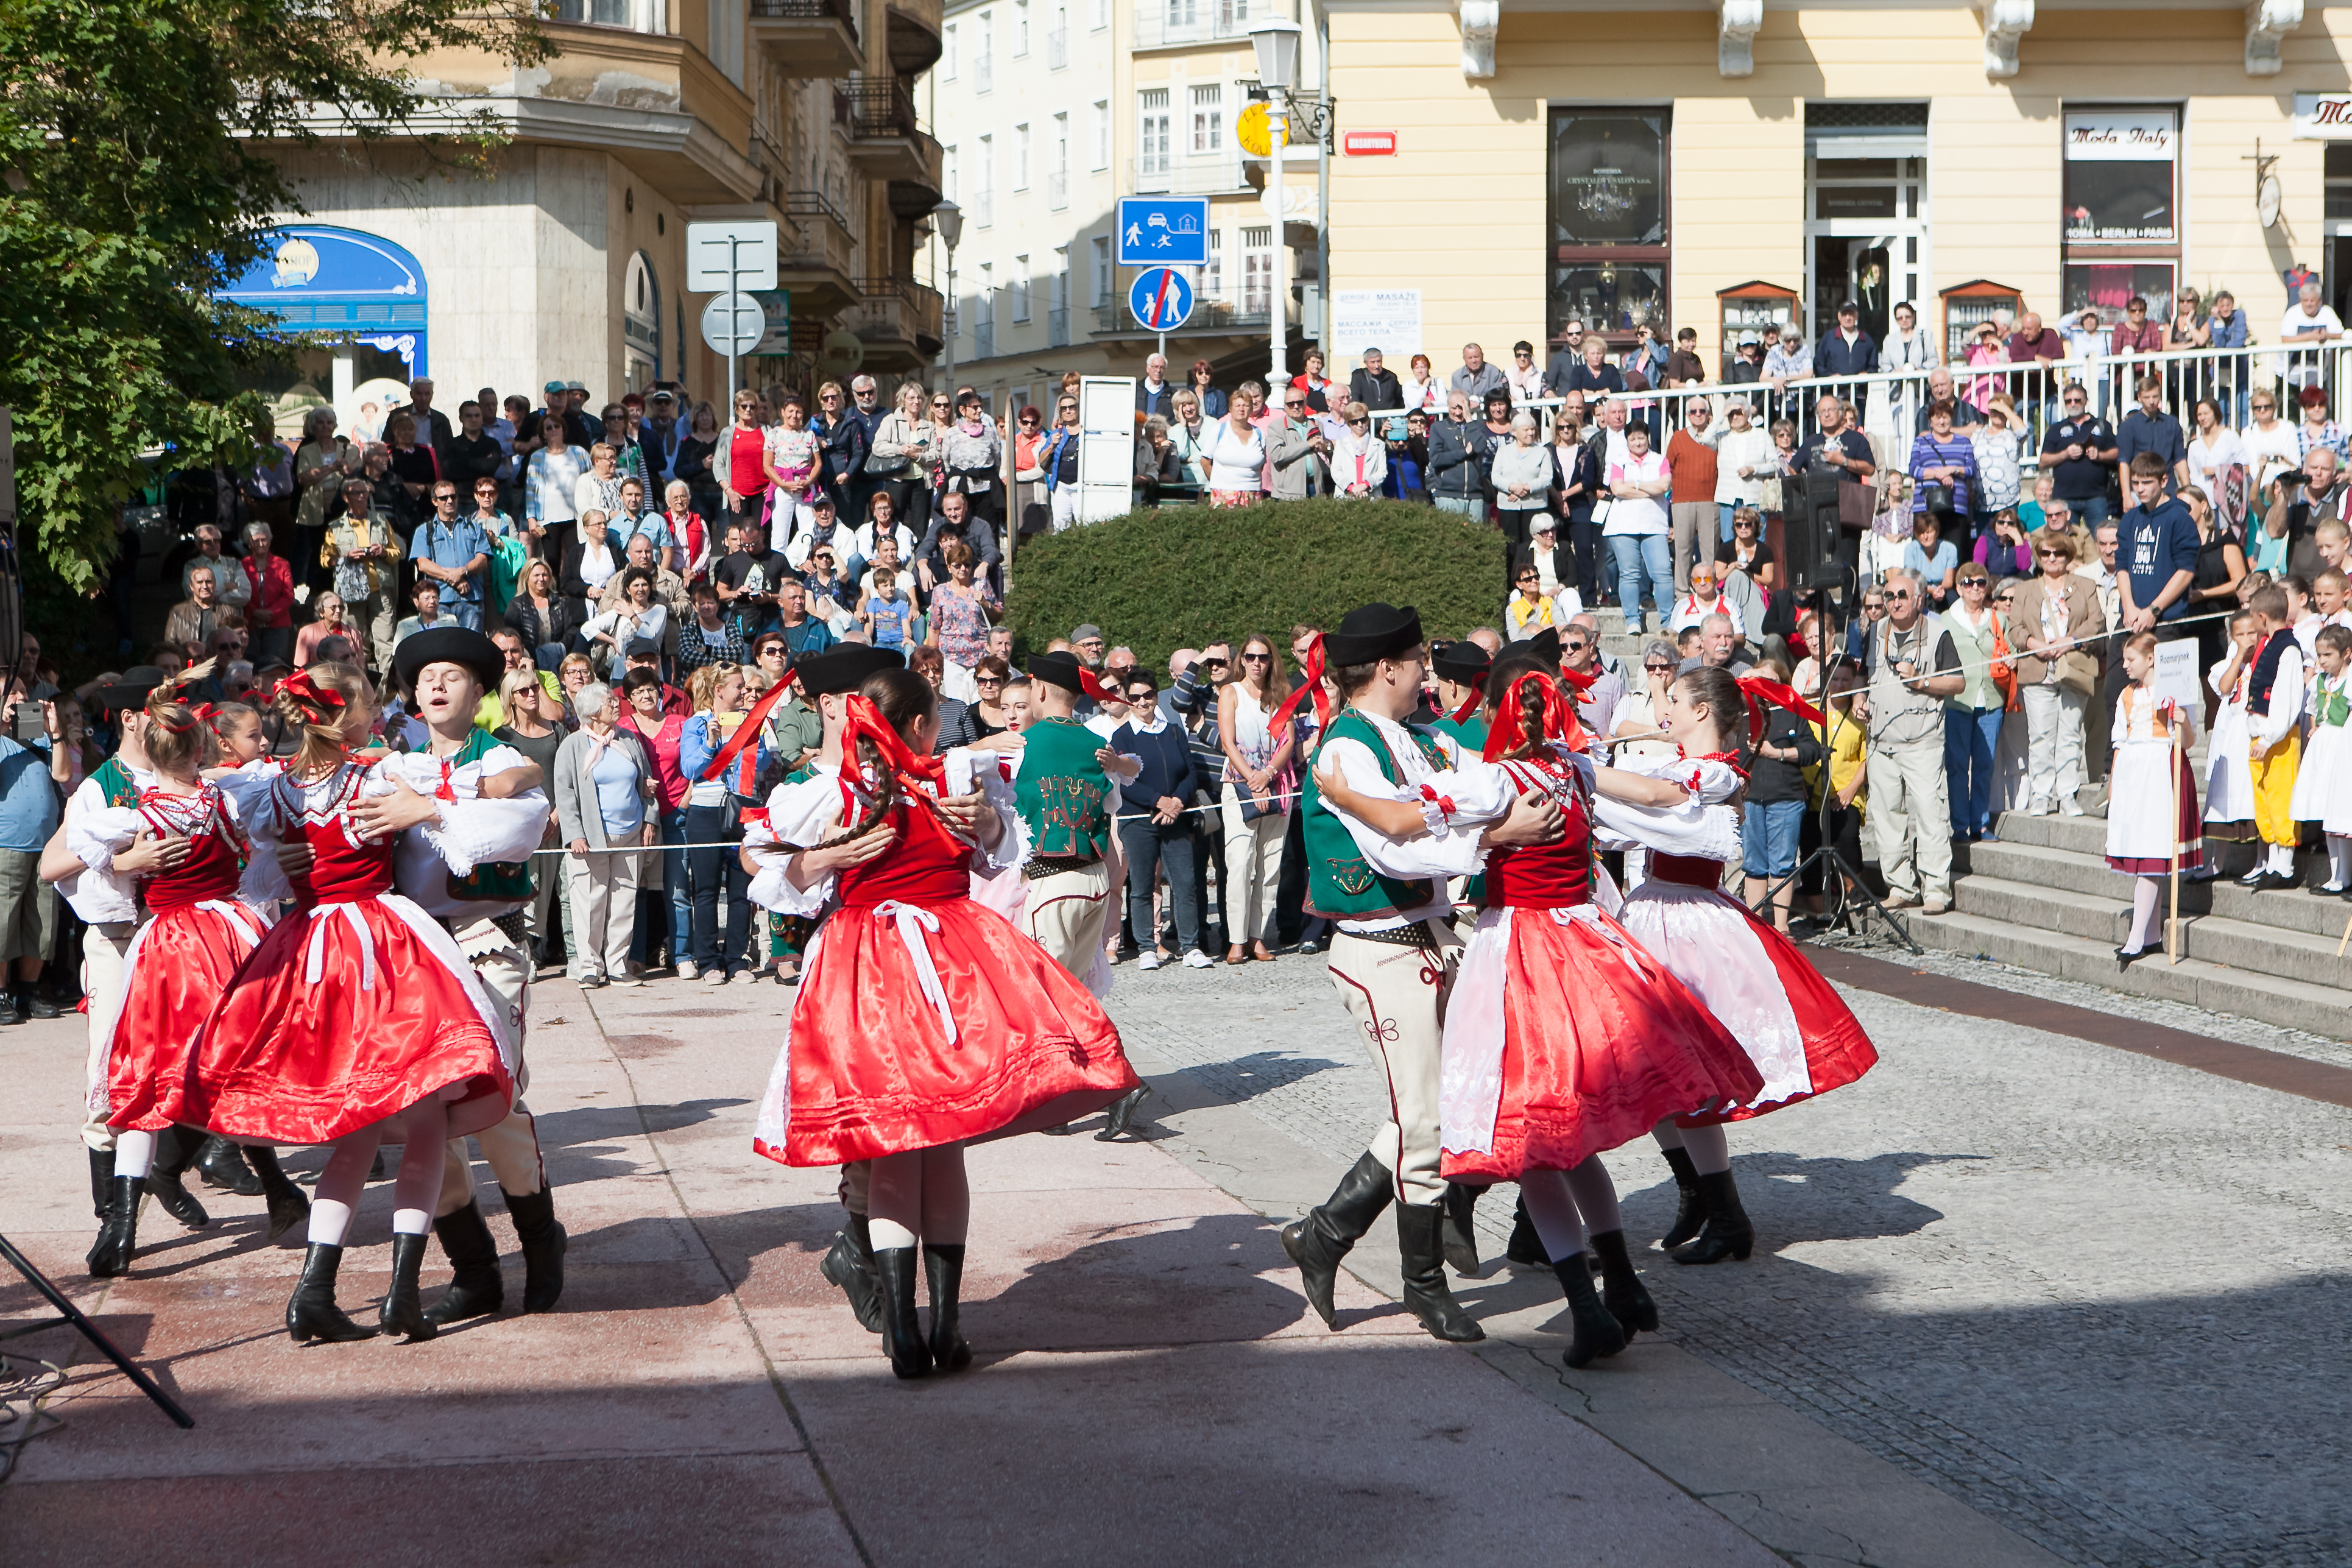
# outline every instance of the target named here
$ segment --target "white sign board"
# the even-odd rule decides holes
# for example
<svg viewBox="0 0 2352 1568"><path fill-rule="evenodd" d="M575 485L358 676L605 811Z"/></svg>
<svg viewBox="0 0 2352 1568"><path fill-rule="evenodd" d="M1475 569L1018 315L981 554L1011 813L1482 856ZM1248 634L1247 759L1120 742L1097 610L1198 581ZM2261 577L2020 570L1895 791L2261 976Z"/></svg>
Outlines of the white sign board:
<svg viewBox="0 0 2352 1568"><path fill-rule="evenodd" d="M1422 292L1417 289L1339 289L1331 296L1331 328L1329 339L1337 363L1360 359L1365 349L1378 348L1391 369L1407 365L1412 355L1422 351Z"/></svg>
<svg viewBox="0 0 2352 1568"><path fill-rule="evenodd" d="M722 356L734 357L750 353L761 342L766 331L766 314L760 301L748 292L721 293L706 303L700 321L701 335L712 352Z"/></svg>
<svg viewBox="0 0 2352 1568"><path fill-rule="evenodd" d="M2303 93L2294 95L2293 135L2295 140L2352 140L2352 92Z"/></svg>
<svg viewBox="0 0 2352 1568"><path fill-rule="evenodd" d="M2063 120L2064 156L2067 161L2171 161L2176 152L2176 117L2171 110L2096 110L2066 113Z"/></svg>
<svg viewBox="0 0 2352 1568"><path fill-rule="evenodd" d="M779 226L770 220L734 220L689 223L687 235L688 291L772 290L778 287L776 257Z"/></svg>
<svg viewBox="0 0 2352 1568"><path fill-rule="evenodd" d="M2179 711L2192 715L2202 715L2203 709L2199 668L2200 645L2193 637L2158 643L2156 654L2155 690L2158 702L2169 700L2177 704Z"/></svg>
<svg viewBox="0 0 2352 1568"><path fill-rule="evenodd" d="M1093 522L1120 517L1132 510L1136 437L1136 382L1130 377L1090 376L1080 379L1079 521Z"/></svg>

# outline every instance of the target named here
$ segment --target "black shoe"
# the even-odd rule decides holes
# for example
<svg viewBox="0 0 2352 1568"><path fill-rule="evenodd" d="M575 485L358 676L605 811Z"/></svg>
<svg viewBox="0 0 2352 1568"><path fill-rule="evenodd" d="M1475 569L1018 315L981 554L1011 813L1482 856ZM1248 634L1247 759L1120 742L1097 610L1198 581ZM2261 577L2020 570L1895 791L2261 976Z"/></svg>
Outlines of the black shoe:
<svg viewBox="0 0 2352 1568"><path fill-rule="evenodd" d="M544 1188L535 1194L519 1194L501 1189L519 1236L527 1268L523 1304L525 1314L544 1313L554 1310L564 1288L563 1260L568 1248L568 1234L553 1215L551 1191Z"/></svg>
<svg viewBox="0 0 2352 1568"><path fill-rule="evenodd" d="M1129 1130L1137 1109L1144 1099L1151 1092L1148 1085L1142 1085L1122 1096L1109 1107L1105 1127L1094 1135L1096 1141L1108 1142L1116 1140Z"/></svg>
<svg viewBox="0 0 2352 1568"><path fill-rule="evenodd" d="M23 1014L17 1007L13 996L0 993L0 1026L16 1026L26 1022Z"/></svg>
<svg viewBox="0 0 2352 1568"><path fill-rule="evenodd" d="M286 1326L296 1343L306 1343L314 1338L332 1342L362 1340L375 1335L376 1330L357 1323L342 1312L333 1296L342 1249L341 1246L313 1243L309 1247L300 1279L286 1308Z"/></svg>
<svg viewBox="0 0 2352 1568"><path fill-rule="evenodd" d="M94 1218L105 1219L116 1158L111 1148L104 1150L89 1149L88 1153Z"/></svg>
<svg viewBox="0 0 2352 1568"><path fill-rule="evenodd" d="M859 1324L869 1332L882 1332L883 1316L879 1285L876 1275L867 1216L851 1215L820 1265L821 1276L843 1290Z"/></svg>
<svg viewBox="0 0 2352 1568"><path fill-rule="evenodd" d="M254 1144L245 1151L247 1158L262 1184L268 1216L268 1238L274 1240L308 1219L310 1206L309 1197L287 1176L273 1146Z"/></svg>
<svg viewBox="0 0 2352 1568"><path fill-rule="evenodd" d="M922 1248L929 1294L930 1320L928 1346L935 1370L947 1373L961 1370L970 1363L972 1352L960 1331L960 1293L966 1250L964 1244L937 1245L925 1243Z"/></svg>
<svg viewBox="0 0 2352 1568"><path fill-rule="evenodd" d="M876 1248L875 1257L884 1314L883 1338L893 1372L902 1380L920 1379L931 1371L931 1352L920 1331L915 1301L916 1247Z"/></svg>
<svg viewBox="0 0 2352 1568"><path fill-rule="evenodd" d="M1452 1296L1444 1273L1440 1236L1444 1210L1441 1205L1415 1205L1399 1204L1396 1210L1398 1237L1402 1263L1403 1301L1433 1336L1453 1342L1472 1342L1485 1339L1484 1331Z"/></svg>
<svg viewBox="0 0 2352 1568"><path fill-rule="evenodd" d="M1445 1263L1462 1276L1477 1277L1482 1268L1474 1226L1475 1210L1477 1200L1489 1188L1487 1184L1448 1183L1440 1204L1444 1216L1441 1230L1441 1246Z"/></svg>
<svg viewBox="0 0 2352 1568"><path fill-rule="evenodd" d="M1507 1262L1525 1268L1538 1268L1549 1267L1549 1258L1528 1215L1522 1196L1517 1204L1512 1233L1507 1244Z"/></svg>
<svg viewBox="0 0 2352 1568"><path fill-rule="evenodd" d="M1599 1358L1616 1355L1625 1348L1628 1337L1616 1317L1603 1305L1581 1253L1552 1264L1570 1312L1572 1326L1571 1342L1562 1359L1569 1369L1580 1369Z"/></svg>
<svg viewBox="0 0 2352 1568"><path fill-rule="evenodd" d="M53 1020L61 1016L61 1011L56 1004L36 991L27 991L16 998L19 1010L26 1017L37 1020Z"/></svg>
<svg viewBox="0 0 2352 1568"><path fill-rule="evenodd" d="M1707 1205L1707 1216L1698 1238L1670 1254L1676 1263L1696 1265L1717 1264L1727 1258L1744 1261L1751 1256L1754 1236L1752 1225L1742 1209L1733 1175L1729 1171L1700 1175L1698 1179Z"/></svg>
<svg viewBox="0 0 2352 1568"><path fill-rule="evenodd" d="M1706 1203L1693 1161L1685 1148L1670 1148L1661 1150L1673 1173L1679 1192L1679 1205L1676 1218L1657 1245L1668 1252L1698 1236L1706 1215Z"/></svg>
<svg viewBox="0 0 2352 1568"><path fill-rule="evenodd" d="M420 1287L421 1268L426 1247L426 1237L422 1234L396 1233L393 1238L394 1279L379 1310L378 1331L385 1336L401 1335L408 1344L431 1340L438 1333L437 1324L426 1317L423 1310Z"/></svg>
<svg viewBox="0 0 2352 1568"><path fill-rule="evenodd" d="M2127 970L2135 962L2158 950L2151 949L2129 951L2120 946L2114 950L2117 964L2118 973Z"/></svg>
<svg viewBox="0 0 2352 1568"><path fill-rule="evenodd" d="M1070 1123L1064 1123L1044 1128L1040 1130L1044 1134L1060 1137L1071 1136L1076 1130Z"/></svg>
<svg viewBox="0 0 2352 1568"><path fill-rule="evenodd" d="M463 1208L435 1219L434 1230L453 1267L453 1279L445 1292L422 1312L425 1321L436 1328L470 1318L496 1313L503 1305L503 1282L497 1245L476 1201L470 1200Z"/></svg>
<svg viewBox="0 0 2352 1568"><path fill-rule="evenodd" d="M1303 1288L1311 1306L1329 1327L1337 1328L1333 1295L1338 1269L1350 1249L1394 1199L1394 1177L1369 1151L1360 1156L1325 1203L1280 1230L1280 1239L1286 1253L1301 1271Z"/></svg>
<svg viewBox="0 0 2352 1568"><path fill-rule="evenodd" d="M156 1134L152 1163L146 1182L148 1191L155 1195L165 1213L189 1229L207 1228L213 1220L200 1201L184 1184L184 1174L206 1140L202 1132L174 1126Z"/></svg>
<svg viewBox="0 0 2352 1568"><path fill-rule="evenodd" d="M136 1229L139 1208L145 1191L144 1177L116 1176L111 1179L101 1227L85 1259L92 1278L116 1278L129 1271L136 1248Z"/></svg>
<svg viewBox="0 0 2352 1568"><path fill-rule="evenodd" d="M1656 1331L1659 1321L1655 1304L1644 1288L1630 1258L1622 1229L1590 1235L1589 1244L1600 1261L1604 1302L1623 1331L1629 1343L1637 1331Z"/></svg>
<svg viewBox="0 0 2352 1568"><path fill-rule="evenodd" d="M205 1142L195 1163L205 1185L227 1191L241 1196L259 1195L262 1190L261 1183L247 1163L241 1149L227 1139L215 1136Z"/></svg>

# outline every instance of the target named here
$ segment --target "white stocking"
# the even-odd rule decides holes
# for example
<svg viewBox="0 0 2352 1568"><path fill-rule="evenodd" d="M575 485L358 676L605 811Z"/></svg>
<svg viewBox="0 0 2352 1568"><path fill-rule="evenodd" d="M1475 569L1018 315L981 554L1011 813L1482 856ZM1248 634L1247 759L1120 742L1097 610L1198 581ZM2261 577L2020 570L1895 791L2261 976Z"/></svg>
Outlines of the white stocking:
<svg viewBox="0 0 2352 1568"><path fill-rule="evenodd" d="M923 1221L925 1151L880 1156L871 1162L867 1200L870 1239L877 1251L914 1247Z"/></svg>
<svg viewBox="0 0 2352 1568"><path fill-rule="evenodd" d="M2294 875L2294 847L2291 845L2272 845L2269 848L2268 869L2275 874L2290 877Z"/></svg>
<svg viewBox="0 0 2352 1568"><path fill-rule="evenodd" d="M1681 1130L1685 1144L1690 1154L1695 1170L1699 1174L1720 1173L1728 1171L1727 1140L1724 1127L1718 1124Z"/></svg>
<svg viewBox="0 0 2352 1568"><path fill-rule="evenodd" d="M151 1171L155 1136L151 1131L127 1130L116 1134L113 1173L116 1177L144 1177Z"/></svg>
<svg viewBox="0 0 2352 1568"><path fill-rule="evenodd" d="M1566 1173L1566 1182L1579 1209L1585 1229L1591 1234L1603 1234L1623 1228L1612 1178L1597 1153Z"/></svg>
<svg viewBox="0 0 2352 1568"><path fill-rule="evenodd" d="M410 1106L404 1115L406 1140L394 1185L394 1235L422 1235L428 1231L437 1204L447 1154L447 1121L446 1102L435 1097Z"/></svg>
<svg viewBox="0 0 2352 1568"><path fill-rule="evenodd" d="M2163 879L2154 877L2143 876L2135 879L2132 933L2126 943L2125 950L2128 954L2142 952L2159 942L2159 903L2163 887Z"/></svg>
<svg viewBox="0 0 2352 1568"><path fill-rule="evenodd" d="M1533 1168L1521 1171L1519 1184L1528 1216L1550 1260L1556 1263L1573 1258L1585 1248L1585 1234L1566 1172Z"/></svg>
<svg viewBox="0 0 2352 1568"><path fill-rule="evenodd" d="M380 1131L372 1126L336 1142L313 1192L307 1239L312 1245L342 1246L350 1221L362 1192L380 1142Z"/></svg>

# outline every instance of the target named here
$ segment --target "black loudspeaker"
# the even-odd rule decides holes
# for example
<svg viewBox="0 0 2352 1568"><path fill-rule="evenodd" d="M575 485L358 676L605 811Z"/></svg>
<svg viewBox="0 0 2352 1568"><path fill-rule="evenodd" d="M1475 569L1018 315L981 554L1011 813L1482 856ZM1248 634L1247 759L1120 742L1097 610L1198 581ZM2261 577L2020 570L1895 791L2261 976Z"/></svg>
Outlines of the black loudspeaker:
<svg viewBox="0 0 2352 1568"><path fill-rule="evenodd" d="M1847 579L1840 560L1842 535L1839 501L1841 477L1835 468L1819 465L1803 474L1783 514L1783 538L1790 584L1800 593L1844 588Z"/></svg>

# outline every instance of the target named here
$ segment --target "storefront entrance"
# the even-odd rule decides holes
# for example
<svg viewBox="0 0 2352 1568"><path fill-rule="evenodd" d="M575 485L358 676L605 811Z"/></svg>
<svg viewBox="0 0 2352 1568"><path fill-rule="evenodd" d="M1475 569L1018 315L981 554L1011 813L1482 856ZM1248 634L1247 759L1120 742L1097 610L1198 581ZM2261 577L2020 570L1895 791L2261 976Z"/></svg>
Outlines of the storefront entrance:
<svg viewBox="0 0 2352 1568"><path fill-rule="evenodd" d="M1885 341L1895 304L1908 300L1916 307L1929 274L1927 112L1925 104L1809 104L1807 113L1806 303L1811 341L1816 343L1836 328L1836 307L1846 299L1857 302L1862 329L1878 342Z"/></svg>

